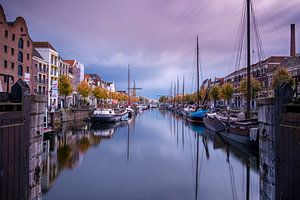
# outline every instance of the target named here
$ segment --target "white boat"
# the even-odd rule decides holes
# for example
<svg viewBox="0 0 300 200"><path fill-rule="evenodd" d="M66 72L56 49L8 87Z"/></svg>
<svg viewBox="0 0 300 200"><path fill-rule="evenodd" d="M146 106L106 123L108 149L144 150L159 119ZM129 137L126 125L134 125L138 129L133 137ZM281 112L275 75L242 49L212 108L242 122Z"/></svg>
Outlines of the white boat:
<svg viewBox="0 0 300 200"><path fill-rule="evenodd" d="M117 113L112 109L96 109L93 113L91 117L92 122L95 123L103 123L116 122L121 121L122 117L127 114L127 111L125 110Z"/></svg>

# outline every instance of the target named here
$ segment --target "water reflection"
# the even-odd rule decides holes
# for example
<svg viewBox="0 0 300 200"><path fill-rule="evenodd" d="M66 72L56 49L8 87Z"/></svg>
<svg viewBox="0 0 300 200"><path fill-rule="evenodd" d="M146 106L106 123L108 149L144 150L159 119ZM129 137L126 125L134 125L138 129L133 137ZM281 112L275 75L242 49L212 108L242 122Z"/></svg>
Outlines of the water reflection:
<svg viewBox="0 0 300 200"><path fill-rule="evenodd" d="M204 126L192 124L182 120L178 120L178 115L169 112L170 118L170 129L174 131L173 134L177 136L177 145L178 143L178 124L182 123L181 124L182 144L182 148L184 151L184 138L185 130L184 126L188 127L192 130L193 134L196 139L196 148L192 146L192 149L195 149L196 155L191 156L196 158L196 163L192 163L195 167L195 199L198 199L200 174L202 166L203 158L204 154L206 159L208 162L210 158L209 142L214 150L223 150L221 151L227 154L224 155L228 168L228 174L230 182L230 193L231 193L228 197L231 199L255 199L259 198L259 173L258 152L254 150L245 147L238 144L233 144L225 141L215 133L205 128ZM236 180L235 176L235 172L234 168L241 167L242 175L240 180ZM203 143L201 145L203 148L201 159L199 161L199 143ZM240 189L236 185L243 185ZM234 162L239 161L238 165L230 160ZM224 184L226 188L226 180ZM256 180L251 180L252 177ZM166 111L160 111L163 113ZM218 189L220 186L218 184ZM252 175L249 173L253 173Z"/></svg>
<svg viewBox="0 0 300 200"><path fill-rule="evenodd" d="M49 199L185 199L259 199L259 182L257 157L255 153L232 146L202 127L188 124L179 117L167 111L154 110L139 114L134 120L113 125L99 126L92 126L85 124L75 126L71 129L65 129L59 134L48 135L44 137L43 175L42 179L43 199Z"/></svg>

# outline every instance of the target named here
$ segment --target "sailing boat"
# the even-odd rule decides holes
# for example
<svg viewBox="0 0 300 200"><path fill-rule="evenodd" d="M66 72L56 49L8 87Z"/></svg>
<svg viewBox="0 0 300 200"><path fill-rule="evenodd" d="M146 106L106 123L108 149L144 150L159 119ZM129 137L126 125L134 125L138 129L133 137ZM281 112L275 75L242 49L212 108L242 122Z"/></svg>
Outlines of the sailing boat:
<svg viewBox="0 0 300 200"><path fill-rule="evenodd" d="M251 29L250 25L251 5L251 0L246 0L247 2L247 7L246 5L247 13L247 103L246 118L248 119L242 120L234 120L232 121L228 120L227 125L227 130L223 132L220 132L221 137L251 146L255 146L258 145L258 122L257 118L250 118L251 88L251 73L250 69L251 65L251 48L250 43L251 45L250 37Z"/></svg>
<svg viewBox="0 0 300 200"><path fill-rule="evenodd" d="M199 109L200 101L200 96L199 79L199 72L200 74L199 65L199 48L198 35L197 38L197 71L197 105L198 109L196 109L196 111L189 113L187 117L187 120L193 123L203 123L203 119L206 115L208 112L208 110L206 109Z"/></svg>

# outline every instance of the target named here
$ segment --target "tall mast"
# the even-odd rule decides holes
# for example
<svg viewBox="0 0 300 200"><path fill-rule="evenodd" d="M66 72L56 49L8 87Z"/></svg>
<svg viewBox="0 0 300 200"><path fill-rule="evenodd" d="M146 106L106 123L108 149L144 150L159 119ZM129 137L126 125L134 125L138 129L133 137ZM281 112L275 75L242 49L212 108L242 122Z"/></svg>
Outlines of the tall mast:
<svg viewBox="0 0 300 200"><path fill-rule="evenodd" d="M199 84L199 48L198 39L198 35L197 37L197 53L196 51L197 57L197 105L201 104L200 103L200 98L199 100L200 93L199 89L200 91Z"/></svg>
<svg viewBox="0 0 300 200"><path fill-rule="evenodd" d="M184 78L184 76L182 81L183 81L182 95L182 106L184 102L184 95L185 97L184 91L185 93L184 88L184 80L185 82Z"/></svg>
<svg viewBox="0 0 300 200"><path fill-rule="evenodd" d="M170 90L171 103L173 102L173 93L172 95L173 91L173 83L171 81L171 92Z"/></svg>
<svg viewBox="0 0 300 200"><path fill-rule="evenodd" d="M174 106L176 103L176 82L174 82Z"/></svg>
<svg viewBox="0 0 300 200"><path fill-rule="evenodd" d="M250 24L251 24L250 20L251 6L251 0L247 0L247 106L246 115L248 119L250 116L250 112L251 92L251 79L250 75L251 71L250 69L251 65L251 46L250 39L251 35L250 34L251 30Z"/></svg>
<svg viewBox="0 0 300 200"><path fill-rule="evenodd" d="M130 87L130 65L128 65L128 104L130 105L131 104L131 100Z"/></svg>
<svg viewBox="0 0 300 200"><path fill-rule="evenodd" d="M180 90L179 85L179 76L177 76L177 96L179 96L179 88Z"/></svg>

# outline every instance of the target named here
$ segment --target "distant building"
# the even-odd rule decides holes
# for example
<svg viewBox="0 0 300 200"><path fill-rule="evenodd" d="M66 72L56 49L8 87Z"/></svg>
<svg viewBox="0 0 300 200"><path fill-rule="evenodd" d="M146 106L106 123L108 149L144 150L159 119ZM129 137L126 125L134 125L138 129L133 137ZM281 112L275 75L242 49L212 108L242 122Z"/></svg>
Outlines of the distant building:
<svg viewBox="0 0 300 200"><path fill-rule="evenodd" d="M48 91L48 106L55 107L59 106L58 105L58 93L57 84L58 82L60 69L59 68L59 54L52 45L48 42L33 42L34 47L42 57L48 64Z"/></svg>
<svg viewBox="0 0 300 200"><path fill-rule="evenodd" d="M38 52L36 49L33 49L33 69L34 67L37 71L37 75L34 79L34 93L38 95L47 95L48 93L48 71L49 65Z"/></svg>
<svg viewBox="0 0 300 200"><path fill-rule="evenodd" d="M272 72L278 68L284 60L288 58L288 56L272 56L260 62L251 65L251 77L259 81L262 87L262 91L259 93L264 96L268 96L268 94L271 88L272 80L273 76ZM243 108L246 104L246 100L242 94L239 91L240 84L242 80L247 78L247 68L243 68L230 74L224 77L224 82L230 83L234 86L235 90L235 92L232 99L228 102L231 106L231 107L239 109ZM256 109L256 100L252 99L251 105L252 109Z"/></svg>
<svg viewBox="0 0 300 200"><path fill-rule="evenodd" d="M107 90L112 92L116 92L115 86L114 82L107 82Z"/></svg>
<svg viewBox="0 0 300 200"><path fill-rule="evenodd" d="M60 56L59 59L59 63L60 75L64 75L68 77L69 73L69 69L70 67L69 63L65 62Z"/></svg>
<svg viewBox="0 0 300 200"><path fill-rule="evenodd" d="M102 83L100 75L96 74L86 74L89 75L91 77L97 87L99 87L103 88L102 85Z"/></svg>
<svg viewBox="0 0 300 200"><path fill-rule="evenodd" d="M32 56L33 50L32 41L29 35L28 29L25 20L21 17L17 17L15 21L11 22L7 22L4 10L0 4L0 31L1 29L0 38L0 45L1 49L0 58L0 92L10 92L10 88L14 83L20 79L26 81L30 88L30 92L34 93L32 81L36 74L36 70L32 66ZM6 75L13 77L8 79Z"/></svg>

